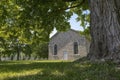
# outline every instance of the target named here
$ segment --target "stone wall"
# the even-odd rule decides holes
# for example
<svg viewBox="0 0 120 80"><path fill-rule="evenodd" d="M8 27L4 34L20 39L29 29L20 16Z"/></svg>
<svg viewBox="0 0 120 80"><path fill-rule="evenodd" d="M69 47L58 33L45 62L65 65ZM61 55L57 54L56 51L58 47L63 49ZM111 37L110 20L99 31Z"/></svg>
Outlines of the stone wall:
<svg viewBox="0 0 120 80"><path fill-rule="evenodd" d="M80 35L77 31L71 30L70 30L66 32L61 32L54 35L51 39L49 43L49 59L55 60L53 59L62 60L63 58L63 53L65 50L68 54L68 60L74 60L79 58L82 57L86 56L88 51L87 50L86 43L87 45L86 40L84 36L80 36ZM78 54L74 54L74 52L73 48L74 42L77 42L78 44ZM58 48L58 54L57 55L53 55L54 49L54 45L56 44Z"/></svg>

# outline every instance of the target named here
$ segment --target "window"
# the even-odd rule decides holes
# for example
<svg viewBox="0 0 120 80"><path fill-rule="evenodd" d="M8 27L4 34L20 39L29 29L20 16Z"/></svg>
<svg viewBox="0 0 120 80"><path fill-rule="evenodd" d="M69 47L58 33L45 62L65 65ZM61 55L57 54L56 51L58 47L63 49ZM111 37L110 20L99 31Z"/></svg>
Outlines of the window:
<svg viewBox="0 0 120 80"><path fill-rule="evenodd" d="M78 54L78 43L76 42L74 42L74 54Z"/></svg>
<svg viewBox="0 0 120 80"><path fill-rule="evenodd" d="M57 45L55 43L54 48L54 55L57 55Z"/></svg>

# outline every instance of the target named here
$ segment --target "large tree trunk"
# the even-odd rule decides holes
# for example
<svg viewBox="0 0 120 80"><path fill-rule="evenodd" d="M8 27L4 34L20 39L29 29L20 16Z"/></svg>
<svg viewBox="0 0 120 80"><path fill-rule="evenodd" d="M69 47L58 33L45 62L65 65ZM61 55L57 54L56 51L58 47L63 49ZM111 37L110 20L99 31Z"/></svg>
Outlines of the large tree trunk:
<svg viewBox="0 0 120 80"><path fill-rule="evenodd" d="M120 19L119 21L120 17L120 0L90 0L90 6L91 14L90 18L91 16L91 23L90 21L91 28L90 26L92 41L91 40L90 50L88 56L91 60L102 59L111 59L117 61L115 60L120 60Z"/></svg>

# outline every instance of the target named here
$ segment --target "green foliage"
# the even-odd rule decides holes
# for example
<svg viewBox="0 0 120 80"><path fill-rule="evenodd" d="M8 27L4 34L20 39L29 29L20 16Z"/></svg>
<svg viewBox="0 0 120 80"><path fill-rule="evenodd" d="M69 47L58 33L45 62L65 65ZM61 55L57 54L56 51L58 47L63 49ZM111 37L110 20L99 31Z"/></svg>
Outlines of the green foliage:
<svg viewBox="0 0 120 80"><path fill-rule="evenodd" d="M69 22L68 21L74 12L75 13L79 15L78 20L81 20L81 25L84 26L84 30L86 27L86 23L90 22L89 21L89 14L84 14L83 10L84 11L86 11L88 8L88 0L75 0L71 2L72 1L58 0L1 0L0 3L0 38L2 38L3 40L0 40L0 50L1 54L8 54L10 57L10 54L15 54L21 52L22 52L29 55L32 53L35 53L43 55L42 52L43 52L47 53L47 49L46 48L46 52L45 51L45 48L43 49L43 45L37 45L43 43L41 42L45 42L47 43L49 40L49 35L54 28L55 28L59 31L65 31L70 28ZM38 46L43 50L36 51L34 51L33 47L37 49L39 49ZM22 45L27 45L31 46L29 48ZM47 45L45 44L44 48ZM3 41L4 40L4 43L3 45ZM19 48L18 46L19 44Z"/></svg>
<svg viewBox="0 0 120 80"><path fill-rule="evenodd" d="M36 47L33 48L33 52L34 50L33 55L38 57L41 58L48 58L48 42L42 42L40 43L36 46L35 44Z"/></svg>
<svg viewBox="0 0 120 80"><path fill-rule="evenodd" d="M120 78L119 74L120 72L120 71L116 66L114 63L110 62L91 62L85 61L77 62L73 62L67 61L69 62L59 61L14 61L10 61L8 62L0 62L0 79L3 80L35 80L119 80Z"/></svg>
<svg viewBox="0 0 120 80"><path fill-rule="evenodd" d="M88 20L87 16L85 19L85 14L83 14L83 10L84 11L88 9L88 0L78 0L71 2L66 2L62 0L45 0L47 1L41 0L12 0L6 1L2 0L0 3L0 22L1 22L0 25L1 26L0 31L0 36L4 36L9 37L12 35L17 36L17 38L24 38L31 39L31 36L34 35L32 32L36 33L37 31L35 30L41 30L38 33L41 35L39 36L44 36L40 33L48 32L48 36L50 34L54 27L56 27L56 29L60 31L64 31L70 28L68 20L69 20L73 12L78 14L79 16L78 20L81 20L82 23L81 24L82 26L85 25L84 21L88 21ZM68 8L73 6L75 6L77 7L72 8ZM79 4L82 3L81 5ZM76 6L77 4L78 6Z"/></svg>
<svg viewBox="0 0 120 80"><path fill-rule="evenodd" d="M80 31L80 34L85 36L87 40L91 41L89 40L91 40L90 31L90 27L87 27L84 31Z"/></svg>

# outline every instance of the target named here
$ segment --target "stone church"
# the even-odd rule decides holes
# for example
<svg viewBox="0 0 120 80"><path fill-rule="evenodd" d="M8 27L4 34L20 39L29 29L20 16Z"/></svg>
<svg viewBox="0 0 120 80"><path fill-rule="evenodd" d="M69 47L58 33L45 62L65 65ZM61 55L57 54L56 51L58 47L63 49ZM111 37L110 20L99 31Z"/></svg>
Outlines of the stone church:
<svg viewBox="0 0 120 80"><path fill-rule="evenodd" d="M53 36L52 36L50 41L49 44L49 60L75 60L86 56L88 51L88 45L86 40L84 36L80 35L81 34L77 31L71 29L66 32L58 32Z"/></svg>

